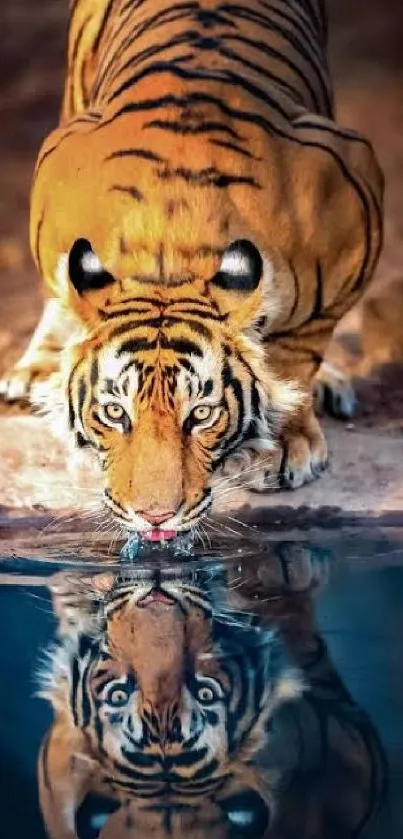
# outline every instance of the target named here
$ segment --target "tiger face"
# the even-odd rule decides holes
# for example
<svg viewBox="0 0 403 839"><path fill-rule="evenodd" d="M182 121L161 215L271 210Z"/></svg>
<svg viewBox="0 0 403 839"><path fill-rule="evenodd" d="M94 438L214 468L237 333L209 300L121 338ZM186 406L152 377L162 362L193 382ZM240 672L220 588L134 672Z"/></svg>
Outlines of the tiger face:
<svg viewBox="0 0 403 839"><path fill-rule="evenodd" d="M92 779L85 787L123 800L131 797L151 803L163 799L172 804L192 806L225 788L228 794L240 773L246 786L260 792L259 772L244 767L265 744L267 722L279 704L299 698L303 690L299 672L289 664L283 648L272 632L261 633L251 626L216 618L210 594L200 585L161 576L159 571L148 578L113 579L113 575L101 574L91 580L90 596L77 575L78 587L70 573L57 574L52 584L55 611L59 618L59 642L53 647L42 684L42 695L51 700L56 713L55 743L59 742L58 725L68 726L67 738L72 744L80 731L91 759L86 765ZM44 767L46 776L52 777L52 766ZM43 759L52 760L52 748Z"/></svg>
<svg viewBox="0 0 403 839"><path fill-rule="evenodd" d="M78 446L90 446L97 454L102 465L104 501L124 528L150 538L156 534L166 538L193 527L211 503L214 479L231 454L245 446L273 448L280 417L296 407L296 393L288 382L279 382L264 363L264 349L256 328L263 297L263 261L258 251L249 241L237 241L222 254L219 269L209 280L183 282L165 287L133 278L122 298L123 284L106 272L86 240L78 240L69 254L69 275L80 305L87 308L89 335L70 352L67 366L68 424Z"/></svg>

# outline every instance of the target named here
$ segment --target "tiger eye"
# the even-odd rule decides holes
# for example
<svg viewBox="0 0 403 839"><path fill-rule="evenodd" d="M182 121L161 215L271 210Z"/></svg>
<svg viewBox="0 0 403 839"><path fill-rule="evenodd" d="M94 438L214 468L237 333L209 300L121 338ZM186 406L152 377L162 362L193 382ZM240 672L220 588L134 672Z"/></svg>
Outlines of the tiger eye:
<svg viewBox="0 0 403 839"><path fill-rule="evenodd" d="M213 412L213 407L206 405L201 405L194 408L192 412L192 418L197 422L204 422L208 420L211 416Z"/></svg>
<svg viewBox="0 0 403 839"><path fill-rule="evenodd" d="M198 699L201 703L208 704L212 703L216 699L215 694L212 688L207 686L203 686L199 688L197 695Z"/></svg>
<svg viewBox="0 0 403 839"><path fill-rule="evenodd" d="M115 707L120 707L127 703L129 697L129 693L124 686L119 686L114 688L113 688L107 693L106 700L108 704Z"/></svg>
<svg viewBox="0 0 403 839"><path fill-rule="evenodd" d="M104 412L106 417L114 422L121 421L125 414L124 408L120 405L116 403L109 403L104 406Z"/></svg>

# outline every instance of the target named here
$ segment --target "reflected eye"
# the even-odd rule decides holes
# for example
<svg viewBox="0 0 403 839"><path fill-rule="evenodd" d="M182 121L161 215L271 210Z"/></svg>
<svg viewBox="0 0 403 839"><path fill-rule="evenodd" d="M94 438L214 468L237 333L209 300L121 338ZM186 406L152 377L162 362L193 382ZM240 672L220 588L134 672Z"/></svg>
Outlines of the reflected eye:
<svg viewBox="0 0 403 839"><path fill-rule="evenodd" d="M200 703L204 705L209 705L216 701L219 697L215 690L211 686L203 685L198 688L197 693L197 698Z"/></svg>
<svg viewBox="0 0 403 839"><path fill-rule="evenodd" d="M122 685L115 686L110 688L107 692L105 698L106 702L113 707L118 708L124 706L127 702L129 698L130 694L130 690Z"/></svg>
<svg viewBox="0 0 403 839"><path fill-rule="evenodd" d="M104 414L110 421L115 422L119 422L125 417L126 413L123 407L116 403L107 403L103 408Z"/></svg>
<svg viewBox="0 0 403 839"><path fill-rule="evenodd" d="M214 409L212 406L206 405L200 405L195 407L191 413L190 416L193 422L198 423L205 422L210 419L213 413Z"/></svg>

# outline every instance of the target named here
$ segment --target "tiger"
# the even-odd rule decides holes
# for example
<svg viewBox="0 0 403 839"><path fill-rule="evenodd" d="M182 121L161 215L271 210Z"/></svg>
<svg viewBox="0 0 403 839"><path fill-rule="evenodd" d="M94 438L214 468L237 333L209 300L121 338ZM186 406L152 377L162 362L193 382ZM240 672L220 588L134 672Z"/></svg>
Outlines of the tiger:
<svg viewBox="0 0 403 839"><path fill-rule="evenodd" d="M360 296L375 271L382 242L383 176L370 142L356 132L337 126L327 56L327 20L324 0L172 0L72 0L69 30L67 72L59 126L47 136L39 153L32 185L30 239L34 261L44 281L46 299L42 316L26 352L0 386L6 400L28 397L47 411L61 436L97 459L106 507L124 530L157 539L192 530L210 506L221 475L259 492L298 487L320 475L329 461L325 437L314 411L312 392L323 359L336 324Z"/></svg>
<svg viewBox="0 0 403 839"><path fill-rule="evenodd" d="M76 572L60 572L50 582L59 635L49 653L41 678L41 694L53 705L54 721L44 738L38 761L40 804L50 839L83 839L97 823L99 839L128 839L135 836L229 839L239 835L246 839L291 835L303 837L358 836L383 802L386 772L382 748L371 721L352 699L336 671L315 625L314 608L303 555L294 558L302 573L295 584L284 578L282 597L274 596L274 581L262 588L262 558L226 571L198 566L196 573L187 575L168 568L115 575L102 572L88 579Z"/></svg>

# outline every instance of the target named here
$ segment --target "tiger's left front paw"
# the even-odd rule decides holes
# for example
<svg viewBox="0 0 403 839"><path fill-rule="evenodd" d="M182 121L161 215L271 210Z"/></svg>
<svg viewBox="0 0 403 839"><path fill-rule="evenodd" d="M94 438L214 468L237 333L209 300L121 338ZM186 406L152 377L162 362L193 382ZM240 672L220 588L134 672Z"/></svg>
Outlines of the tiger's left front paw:
<svg viewBox="0 0 403 839"><path fill-rule="evenodd" d="M295 489L316 479L326 468L328 464L328 453L327 444L319 422L312 412L306 419L304 424L293 433L288 433L283 441L278 473L281 487L288 489Z"/></svg>
<svg viewBox="0 0 403 839"><path fill-rule="evenodd" d="M235 480L237 484L256 492L267 492L280 489L295 489L316 479L326 468L328 461L328 454L326 441L320 425L313 412L309 412L305 416L303 422L299 424L298 428L288 430L285 434L281 445L273 452L258 452L246 449L238 452L228 459L223 471L229 478Z"/></svg>

